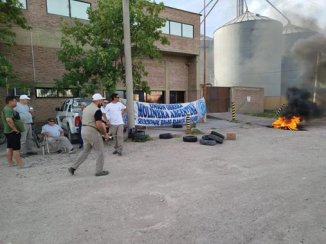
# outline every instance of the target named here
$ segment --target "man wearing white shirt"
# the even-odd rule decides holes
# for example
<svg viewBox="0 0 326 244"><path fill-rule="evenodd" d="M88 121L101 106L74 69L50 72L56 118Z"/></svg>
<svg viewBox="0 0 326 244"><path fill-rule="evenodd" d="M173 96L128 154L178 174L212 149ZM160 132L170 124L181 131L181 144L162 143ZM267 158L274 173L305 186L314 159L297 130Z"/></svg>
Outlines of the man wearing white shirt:
<svg viewBox="0 0 326 244"><path fill-rule="evenodd" d="M122 156L123 142L124 121L122 116L126 108L126 106L120 102L119 101L120 98L118 94L114 93L111 96L112 101L105 108L105 113L108 120L110 124L110 131L115 139L115 151L112 153L117 155Z"/></svg>
<svg viewBox="0 0 326 244"><path fill-rule="evenodd" d="M63 130L59 125L55 124L55 119L53 118L49 118L48 120L48 124L44 125L42 128L41 134L48 137L49 142L54 141L59 141L67 150L69 154L74 152L73 146L72 145L68 139L68 138L64 136L64 134Z"/></svg>
<svg viewBox="0 0 326 244"><path fill-rule="evenodd" d="M30 106L28 104L30 100L30 98L26 95L21 95L18 102L16 107L13 109L18 112L21 120L24 124L25 130L24 132L21 132L21 154L24 155L34 155L38 153L32 151L32 147L33 143L32 138L32 126L33 120Z"/></svg>

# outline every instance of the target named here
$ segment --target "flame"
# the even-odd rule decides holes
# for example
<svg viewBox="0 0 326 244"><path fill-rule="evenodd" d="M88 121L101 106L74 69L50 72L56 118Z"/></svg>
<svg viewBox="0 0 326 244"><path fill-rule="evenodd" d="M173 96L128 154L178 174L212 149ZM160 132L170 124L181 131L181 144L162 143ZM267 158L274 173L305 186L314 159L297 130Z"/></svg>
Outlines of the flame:
<svg viewBox="0 0 326 244"><path fill-rule="evenodd" d="M294 116L290 118L282 117L280 117L275 120L272 125L274 128L285 129L294 130L298 130L298 126L301 120L299 116Z"/></svg>

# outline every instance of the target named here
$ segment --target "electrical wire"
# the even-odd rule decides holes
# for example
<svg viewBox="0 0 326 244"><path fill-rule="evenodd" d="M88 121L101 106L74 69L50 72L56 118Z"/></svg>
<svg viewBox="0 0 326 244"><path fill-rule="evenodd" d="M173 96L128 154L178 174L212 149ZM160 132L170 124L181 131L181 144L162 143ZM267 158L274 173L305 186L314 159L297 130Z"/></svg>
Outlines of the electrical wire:
<svg viewBox="0 0 326 244"><path fill-rule="evenodd" d="M206 7L202 9L199 13L200 15L204 10L204 9L208 7L214 0L212 0L204 6Z"/></svg>
<svg viewBox="0 0 326 244"><path fill-rule="evenodd" d="M205 17L204 15L204 19L199 23L201 24L205 21L203 20L207 18L207 17L215 7L219 1L220 0L216 0L216 1L212 7L206 15Z"/></svg>

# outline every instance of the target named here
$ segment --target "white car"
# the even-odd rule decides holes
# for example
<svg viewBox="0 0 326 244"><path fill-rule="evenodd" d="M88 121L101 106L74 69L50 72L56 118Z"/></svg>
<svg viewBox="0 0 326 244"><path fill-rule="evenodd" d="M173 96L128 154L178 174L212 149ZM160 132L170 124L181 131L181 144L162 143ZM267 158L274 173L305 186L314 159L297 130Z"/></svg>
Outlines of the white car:
<svg viewBox="0 0 326 244"><path fill-rule="evenodd" d="M67 100L63 103L61 107L57 107L56 110L57 112L56 117L56 121L59 126L63 129L68 138L71 142L78 138L79 129L79 125L81 121L79 114L80 110L80 104L83 102L87 104L87 105L91 103L93 99L89 98L72 98Z"/></svg>

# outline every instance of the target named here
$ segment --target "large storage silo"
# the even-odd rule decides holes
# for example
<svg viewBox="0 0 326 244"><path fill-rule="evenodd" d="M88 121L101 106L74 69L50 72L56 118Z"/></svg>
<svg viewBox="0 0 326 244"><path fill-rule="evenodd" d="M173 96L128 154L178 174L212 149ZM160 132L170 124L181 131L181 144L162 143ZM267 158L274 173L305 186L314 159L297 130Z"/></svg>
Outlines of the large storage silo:
<svg viewBox="0 0 326 244"><path fill-rule="evenodd" d="M294 24L289 24L284 27L283 32L283 49L282 66L281 89L281 94L284 96L286 92L289 87L302 87L303 83L308 81L304 73L305 69L301 67L302 63L296 59L292 49L297 41L306 39L318 33L313 31L312 30L293 25Z"/></svg>
<svg viewBox="0 0 326 244"><path fill-rule="evenodd" d="M274 20L248 11L216 30L214 34L214 73L216 81L215 85L225 87L239 86L252 87L264 87L264 96L279 97L281 93L281 66L282 44L282 31L283 27L281 23Z"/></svg>

